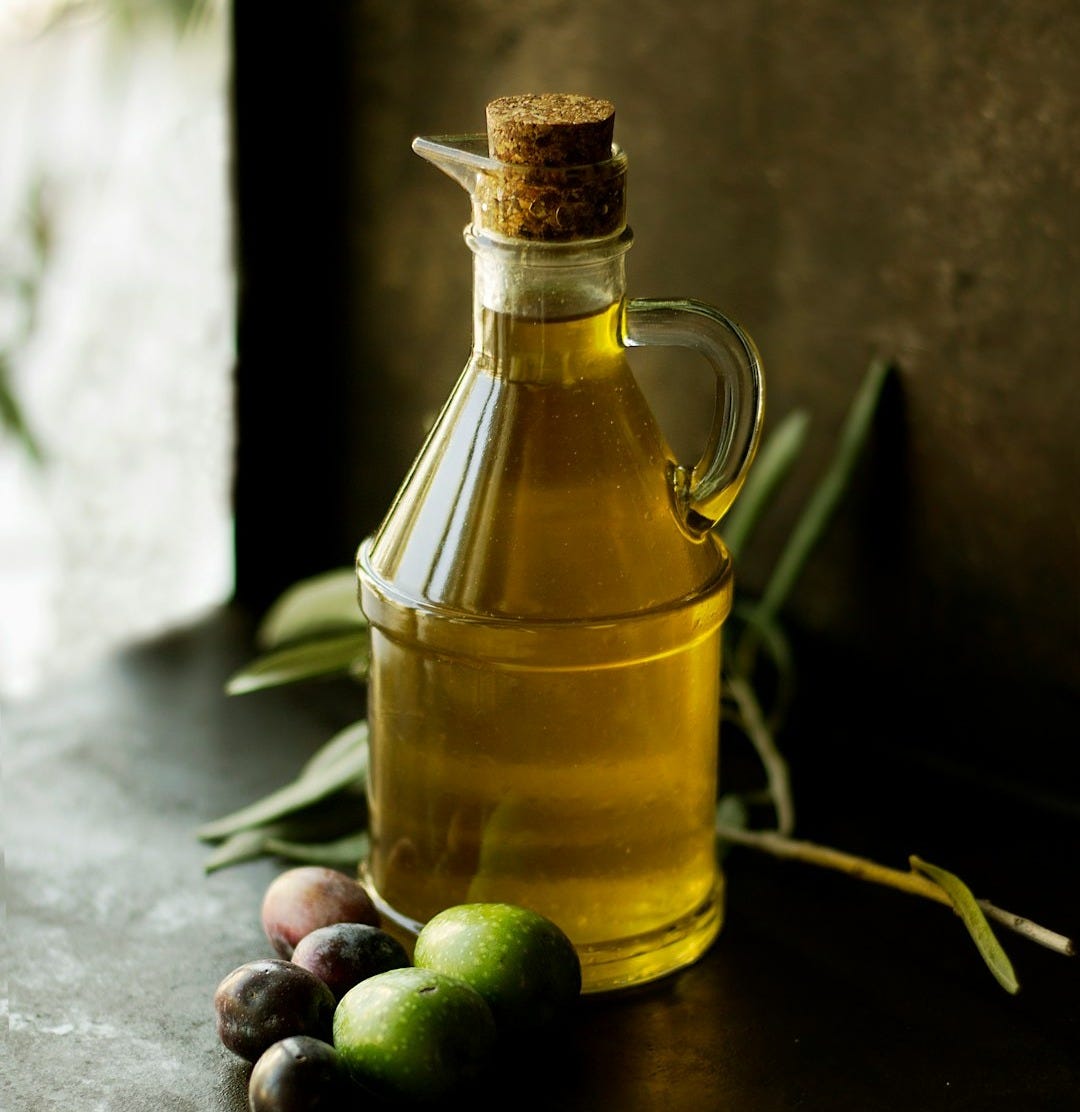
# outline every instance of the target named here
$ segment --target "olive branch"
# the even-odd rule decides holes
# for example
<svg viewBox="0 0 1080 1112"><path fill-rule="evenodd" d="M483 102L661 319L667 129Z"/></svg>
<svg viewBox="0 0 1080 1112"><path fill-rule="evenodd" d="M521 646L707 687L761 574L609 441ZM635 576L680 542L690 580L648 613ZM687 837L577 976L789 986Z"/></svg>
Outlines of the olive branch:
<svg viewBox="0 0 1080 1112"><path fill-rule="evenodd" d="M780 620L782 610L847 489L872 430L883 389L894 368L879 359L871 363L850 406L829 464L801 511L761 594L755 597L738 596L725 630L722 715L751 743L766 777L763 792L720 795L715 813L718 853L739 846L826 868L950 906L962 921L992 974L1009 994L1020 988L1013 966L990 925L990 920L1061 954L1074 955L1073 940L977 897L957 875L912 854L906 872L830 847L794 838L795 810L788 765L776 741L787 716L793 688L794 653ZM366 825L360 825L368 764L368 722L360 719L336 733L317 750L292 781L259 800L198 829L198 838L215 845L204 866L210 872L264 855L354 869L370 848ZM358 604L355 570L341 567L293 584L276 599L255 629L257 656L228 679L225 689L231 696L338 675L365 682L370 656L369 629ZM737 558L800 455L809 425L808 414L798 410L783 419L764 442L742 492L724 522L721 536ZM774 816L771 828L752 829L748 823L752 805L765 801ZM771 680L767 705L757 678L767 668Z"/></svg>

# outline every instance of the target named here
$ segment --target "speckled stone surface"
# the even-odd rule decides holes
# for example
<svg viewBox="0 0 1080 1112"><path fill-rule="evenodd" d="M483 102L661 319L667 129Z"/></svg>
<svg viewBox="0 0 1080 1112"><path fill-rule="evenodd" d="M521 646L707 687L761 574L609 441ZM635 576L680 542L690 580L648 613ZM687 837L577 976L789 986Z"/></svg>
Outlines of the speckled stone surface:
<svg viewBox="0 0 1080 1112"><path fill-rule="evenodd" d="M194 827L278 786L354 711L354 689L319 686L226 699L223 680L250 653L249 624L225 611L4 714L4 751L10 1029L1 1075L0 1107L21 1112L245 1112L247 1067L217 1043L210 1002L217 982L240 962L270 954L257 919L260 896L279 864L258 861L206 877ZM586 1001L550 1039L507 1048L470 1108L560 1109L581 1112L684 1112L729 1108L744 1112L912 1112L1069 1110L1080 1092L1080 965L1019 940L1007 941L1024 990L1010 998L990 979L956 920L938 906L828 874L736 853L727 860L729 915L719 942L701 963L674 978L633 994ZM1052 814L895 763L890 772L881 753L874 776L894 776L895 796L838 781L829 797L821 786L839 773L796 761L805 836L881 855L915 851L961 872L1004 905L1076 934L1080 918L1074 863L1080 858L1080 825L1071 813ZM992 820L1007 810L1008 828Z"/></svg>
<svg viewBox="0 0 1080 1112"><path fill-rule="evenodd" d="M210 1001L218 980L244 960L272 955L259 925L259 901L276 867L266 860L204 876L207 848L194 837L195 827L267 792L295 774L306 753L330 736L333 711L313 711L299 695L228 699L222 693L223 680L248 652L243 623L238 620L178 633L5 716L4 755L11 1058L16 1099L3 1107L21 1112L246 1109L246 1067L218 1046Z"/></svg>

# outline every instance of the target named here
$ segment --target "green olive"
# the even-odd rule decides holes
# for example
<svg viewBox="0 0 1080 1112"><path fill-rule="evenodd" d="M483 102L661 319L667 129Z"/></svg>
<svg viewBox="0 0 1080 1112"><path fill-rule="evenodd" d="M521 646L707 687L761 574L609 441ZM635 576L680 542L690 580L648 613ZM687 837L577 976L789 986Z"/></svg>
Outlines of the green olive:
<svg viewBox="0 0 1080 1112"><path fill-rule="evenodd" d="M488 1003L500 1032L538 1031L565 1015L580 995L582 977L580 959L570 939L553 921L530 909L505 903L474 903L455 906L438 913L423 926L415 942L414 965L456 977L470 984Z"/></svg>
<svg viewBox="0 0 1080 1112"><path fill-rule="evenodd" d="M484 999L464 982L428 969L408 967L395 969L363 979L342 997L334 1014L333 1045L354 1079L377 1096L393 1102L432 1103L461 1092L482 1076L494 1047L496 1035L493 1017Z"/></svg>

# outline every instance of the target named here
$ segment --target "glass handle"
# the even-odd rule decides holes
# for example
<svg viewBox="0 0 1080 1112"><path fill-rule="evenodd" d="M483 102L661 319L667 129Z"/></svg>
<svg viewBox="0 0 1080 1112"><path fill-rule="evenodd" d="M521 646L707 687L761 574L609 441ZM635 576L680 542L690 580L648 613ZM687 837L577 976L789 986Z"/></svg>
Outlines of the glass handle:
<svg viewBox="0 0 1080 1112"><path fill-rule="evenodd" d="M702 354L714 369L717 380L716 410L708 440L700 461L691 469L676 467L674 476L676 499L688 530L700 536L709 531L726 513L740 490L757 448L764 414L764 381L760 359L752 339L737 325L711 306L691 299L631 299L625 305L620 338L622 346L664 346L688 348Z"/></svg>

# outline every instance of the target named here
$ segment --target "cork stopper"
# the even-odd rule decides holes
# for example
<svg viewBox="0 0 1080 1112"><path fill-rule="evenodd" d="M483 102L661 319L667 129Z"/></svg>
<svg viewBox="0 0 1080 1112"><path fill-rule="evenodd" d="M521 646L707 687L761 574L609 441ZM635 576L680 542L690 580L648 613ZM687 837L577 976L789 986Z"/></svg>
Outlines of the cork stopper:
<svg viewBox="0 0 1080 1112"><path fill-rule="evenodd" d="M505 163L551 167L577 166L607 161L611 156L615 108L609 101L573 94L529 94L499 98L489 103L486 111L490 156Z"/></svg>
<svg viewBox="0 0 1080 1112"><path fill-rule="evenodd" d="M609 101L566 93L507 96L488 103L486 111L490 157L501 164L500 172L483 177L476 192L484 228L512 238L563 242L608 236L622 227L625 219L625 158L612 146L615 108Z"/></svg>

